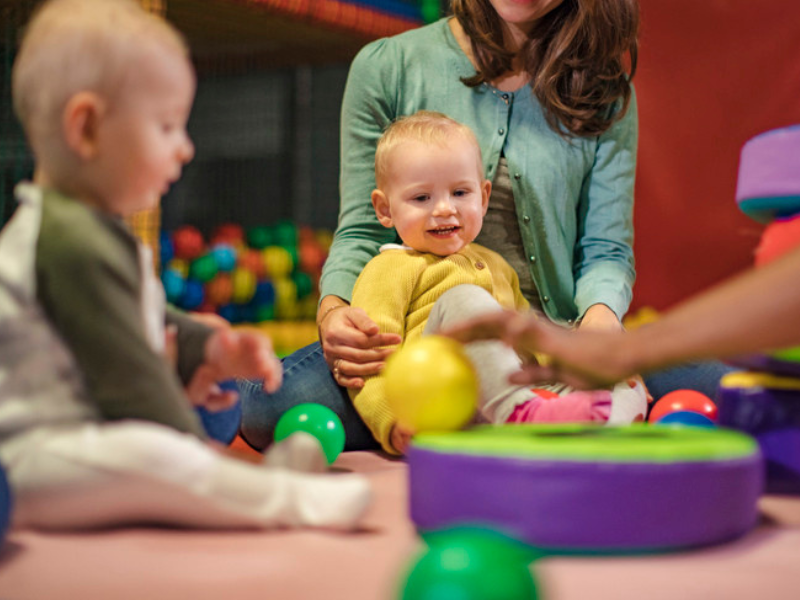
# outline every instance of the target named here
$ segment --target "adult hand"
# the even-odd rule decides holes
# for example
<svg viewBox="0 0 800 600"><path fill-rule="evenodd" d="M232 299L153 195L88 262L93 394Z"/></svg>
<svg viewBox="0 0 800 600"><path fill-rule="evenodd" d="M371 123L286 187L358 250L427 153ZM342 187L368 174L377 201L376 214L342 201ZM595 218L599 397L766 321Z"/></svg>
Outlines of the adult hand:
<svg viewBox="0 0 800 600"><path fill-rule="evenodd" d="M511 311L503 311L489 314L460 324L441 333L464 343L480 340L499 339L512 347L523 357L538 352L546 354L552 359L548 365L527 364L509 378L512 383L525 385L547 381L559 381L579 389L594 389L608 386L635 373L634 355L628 334L620 334L616 332L572 331L559 327L540 318Z"/></svg>
<svg viewBox="0 0 800 600"><path fill-rule="evenodd" d="M401 342L402 338L396 334L381 333L377 324L369 318L363 309L350 307L343 300L328 295L321 305L318 323L320 339L325 359L339 385L357 389L363 387L365 377L379 373L383 367L385 359L391 354L395 346Z"/></svg>

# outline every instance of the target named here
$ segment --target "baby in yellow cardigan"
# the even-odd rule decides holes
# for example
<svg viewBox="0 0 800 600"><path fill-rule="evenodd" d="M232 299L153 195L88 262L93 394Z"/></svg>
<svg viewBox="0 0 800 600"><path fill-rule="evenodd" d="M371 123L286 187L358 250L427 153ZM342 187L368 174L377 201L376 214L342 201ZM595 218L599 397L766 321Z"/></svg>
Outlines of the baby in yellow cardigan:
<svg viewBox="0 0 800 600"><path fill-rule="evenodd" d="M485 179L480 149L472 130L443 114L425 110L392 123L379 141L375 155L376 185L371 197L378 220L386 228L394 227L403 244L387 244L365 267L355 284L351 305L362 308L379 326L382 333L397 333L406 341L489 311L505 309L529 309L529 304L521 294L517 272L497 253L472 242L480 232L488 206L492 183ZM481 387L479 420L493 423L559 421L609 421L614 403L626 409L614 410L617 421L632 421L646 412L646 394L641 385L624 384L612 391L573 392L563 385L532 389L508 384L508 375L520 368L520 360L513 350L498 342L477 342L466 348L478 371ZM392 453L404 453L412 433L397 424L385 398L381 374L367 379L362 389L349 389L355 407L382 447Z"/></svg>

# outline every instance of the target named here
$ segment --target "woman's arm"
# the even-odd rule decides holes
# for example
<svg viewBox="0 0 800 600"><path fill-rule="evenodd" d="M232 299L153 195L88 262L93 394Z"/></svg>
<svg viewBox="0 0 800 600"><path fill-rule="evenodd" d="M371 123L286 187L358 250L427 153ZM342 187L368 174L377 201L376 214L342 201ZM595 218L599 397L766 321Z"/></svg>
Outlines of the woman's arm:
<svg viewBox="0 0 800 600"><path fill-rule="evenodd" d="M775 262L746 272L680 305L657 321L623 335L588 332L572 332L511 312L501 313L463 325L447 333L461 341L500 338L524 352L541 351L553 357L553 365L546 368L527 368L516 376L515 383L527 383L555 377L575 387L591 388L612 383L638 372L644 372L692 359L733 356L783 347L800 343L800 292L796 284L800 277L800 247Z"/></svg>
<svg viewBox="0 0 800 600"><path fill-rule="evenodd" d="M380 40L365 47L352 63L343 100L341 127L341 202L339 224L325 265L320 283L322 298L317 317L320 339L327 364L336 375L338 384L352 388L362 388L365 377L377 373L389 352L385 347L399 343L399 337L380 332L376 324L362 311L348 307L354 283L367 262L378 253L380 245L395 241L395 232L383 227L375 216L369 196L375 187L374 174L374 155L377 142L384 129L395 117L392 101L397 94L391 52L386 48L387 40Z"/></svg>
<svg viewBox="0 0 800 600"><path fill-rule="evenodd" d="M343 98L341 123L340 192L340 207L339 222L330 251L324 267L320 284L322 297L333 295L346 302L350 301L354 284L362 269L383 244L397 241L394 230L383 227L376 218L371 202L371 192L375 188L374 169L374 156L377 143L384 130L396 117L394 102L397 92L396 69L388 40L379 40L362 49L352 63Z"/></svg>
<svg viewBox="0 0 800 600"><path fill-rule="evenodd" d="M575 300L579 315L585 318L587 311L595 305L605 305L620 319L627 311L632 295L632 287L635 275L633 264L633 198L638 138L638 119L635 93L625 115L598 138L594 163L583 183L578 211L578 228L574 262L575 284Z"/></svg>

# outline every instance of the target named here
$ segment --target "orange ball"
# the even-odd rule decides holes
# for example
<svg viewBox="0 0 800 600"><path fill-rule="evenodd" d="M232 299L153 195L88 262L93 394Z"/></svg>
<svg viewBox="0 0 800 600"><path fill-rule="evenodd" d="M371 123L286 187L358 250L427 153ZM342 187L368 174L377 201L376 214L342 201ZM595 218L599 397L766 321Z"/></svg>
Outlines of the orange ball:
<svg viewBox="0 0 800 600"><path fill-rule="evenodd" d="M227 274L219 274L206 284L206 298L213 306L219 306L230 303L233 294L233 282L231 276Z"/></svg>
<svg viewBox="0 0 800 600"><path fill-rule="evenodd" d="M241 268L250 271L255 274L256 278L260 280L266 275L266 268L260 251L252 249L248 249L239 253L237 264Z"/></svg>
<svg viewBox="0 0 800 600"><path fill-rule="evenodd" d="M714 402L704 394L693 390L681 389L669 393L664 396L657 402L653 406L648 417L648 421L653 423L657 421L662 417L668 414L679 411L689 411L701 414L716 422L718 415L718 409Z"/></svg>
<svg viewBox="0 0 800 600"><path fill-rule="evenodd" d="M759 245L755 253L755 266L762 266L782 256L789 251L800 246L800 215L788 218L777 219L769 224L763 231Z"/></svg>

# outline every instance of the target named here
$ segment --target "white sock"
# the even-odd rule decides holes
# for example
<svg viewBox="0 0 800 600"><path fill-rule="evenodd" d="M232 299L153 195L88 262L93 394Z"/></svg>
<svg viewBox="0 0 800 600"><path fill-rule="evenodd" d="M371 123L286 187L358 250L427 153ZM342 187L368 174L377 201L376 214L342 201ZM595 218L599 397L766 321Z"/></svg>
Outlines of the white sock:
<svg viewBox="0 0 800 600"><path fill-rule="evenodd" d="M619 383L612 389L612 400L611 413L606 425L623 425L642 421L646 418L648 404L647 399L647 394L645 388L637 378L633 378Z"/></svg>
<svg viewBox="0 0 800 600"><path fill-rule="evenodd" d="M344 530L350 530L356 527L366 512L372 500L371 488L366 478L360 475L351 474L343 475L312 475L286 471L287 484L290 488L290 497L284 513L283 525L301 527L314 527Z"/></svg>
<svg viewBox="0 0 800 600"><path fill-rule="evenodd" d="M328 467L327 461L321 445L317 438L308 433L300 431L293 434L271 446L264 456L264 464L269 467L282 468L305 473L324 473Z"/></svg>

